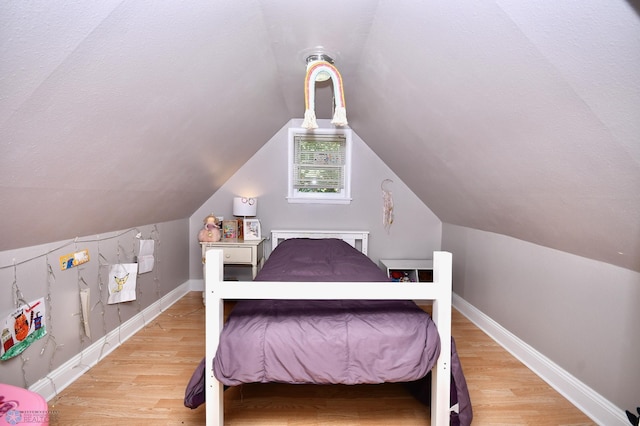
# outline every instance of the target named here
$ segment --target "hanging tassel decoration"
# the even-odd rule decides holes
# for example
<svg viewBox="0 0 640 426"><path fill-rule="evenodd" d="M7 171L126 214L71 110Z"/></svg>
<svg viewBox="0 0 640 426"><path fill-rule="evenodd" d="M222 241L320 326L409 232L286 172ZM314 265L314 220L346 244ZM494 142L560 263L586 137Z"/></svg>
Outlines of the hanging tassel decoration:
<svg viewBox="0 0 640 426"><path fill-rule="evenodd" d="M346 108L342 107L336 107L334 114L333 119L331 123L337 126L344 126L348 124L346 116Z"/></svg>
<svg viewBox="0 0 640 426"><path fill-rule="evenodd" d="M346 116L346 108L344 98L344 90L341 75L335 66L326 61L315 61L308 67L305 79L305 112L302 127L309 130L318 128L315 112L315 87L317 75L322 72L327 73L330 77L333 83L335 103L334 108L334 115L331 123L337 126L346 126L348 123Z"/></svg>
<svg viewBox="0 0 640 426"><path fill-rule="evenodd" d="M311 109L307 109L306 111L305 109L304 120L302 124L302 127L309 130L318 128L317 122L316 120L315 111Z"/></svg>
<svg viewBox="0 0 640 426"><path fill-rule="evenodd" d="M383 201L383 225L388 234L389 232L394 220L393 204L393 200L391 191L385 188L385 183L393 183L392 179L384 179L381 185Z"/></svg>

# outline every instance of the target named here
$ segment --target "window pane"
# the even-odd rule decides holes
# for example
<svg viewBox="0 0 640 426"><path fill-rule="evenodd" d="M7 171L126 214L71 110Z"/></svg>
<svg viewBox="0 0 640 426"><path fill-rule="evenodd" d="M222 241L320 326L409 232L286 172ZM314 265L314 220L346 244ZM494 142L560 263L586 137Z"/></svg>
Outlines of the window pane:
<svg viewBox="0 0 640 426"><path fill-rule="evenodd" d="M294 175L294 188L334 188L340 190L343 186L343 169L340 167L333 167L311 166L296 165L294 168L295 177Z"/></svg>
<svg viewBox="0 0 640 426"><path fill-rule="evenodd" d="M339 135L296 135L295 142L293 187L304 192L339 192L344 187L343 176L343 170L345 162L346 137Z"/></svg>

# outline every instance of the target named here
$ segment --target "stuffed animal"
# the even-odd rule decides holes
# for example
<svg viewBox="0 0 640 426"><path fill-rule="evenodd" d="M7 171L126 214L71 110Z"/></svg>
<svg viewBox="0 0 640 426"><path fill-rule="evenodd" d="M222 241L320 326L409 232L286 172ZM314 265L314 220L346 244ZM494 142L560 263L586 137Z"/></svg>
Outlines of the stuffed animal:
<svg viewBox="0 0 640 426"><path fill-rule="evenodd" d="M198 237L199 242L215 242L220 241L221 237L221 233L218 220L215 215L211 214L204 219L204 225L203 229L199 232Z"/></svg>
<svg viewBox="0 0 640 426"><path fill-rule="evenodd" d="M392 279L392 281L399 282L400 282L404 275L401 271L397 271L395 270L390 272L390 276Z"/></svg>

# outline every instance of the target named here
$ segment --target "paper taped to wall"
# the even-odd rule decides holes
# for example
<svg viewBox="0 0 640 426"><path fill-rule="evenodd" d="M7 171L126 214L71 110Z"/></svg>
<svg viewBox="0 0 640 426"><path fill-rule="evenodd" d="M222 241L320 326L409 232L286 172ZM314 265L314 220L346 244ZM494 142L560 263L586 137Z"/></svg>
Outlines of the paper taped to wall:
<svg viewBox="0 0 640 426"><path fill-rule="evenodd" d="M136 298L137 263L131 263L127 264L115 264L110 266L108 287L109 291L108 304L120 303L135 300Z"/></svg>
<svg viewBox="0 0 640 426"><path fill-rule="evenodd" d="M153 270L154 264L154 240L140 240L139 242L138 267L138 273L140 274L149 272Z"/></svg>
<svg viewBox="0 0 640 426"><path fill-rule="evenodd" d="M61 270L65 270L86 263L90 260L88 248L80 251L62 256L60 258L60 264Z"/></svg>

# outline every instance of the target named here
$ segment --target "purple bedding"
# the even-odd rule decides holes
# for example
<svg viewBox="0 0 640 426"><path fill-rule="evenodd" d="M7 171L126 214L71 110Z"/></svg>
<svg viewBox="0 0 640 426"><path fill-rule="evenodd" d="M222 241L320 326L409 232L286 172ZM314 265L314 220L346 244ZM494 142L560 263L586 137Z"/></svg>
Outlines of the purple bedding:
<svg viewBox="0 0 640 426"><path fill-rule="evenodd" d="M238 302L224 325L213 367L216 378L225 385L232 386L244 383L265 382L332 384L354 384L414 381L425 378L436 362L440 351L440 339L435 325L428 314L411 301L322 300L249 300ZM343 241L335 239L314 240L306 239L292 239L280 243L256 277L257 281L327 282L388 281L387 275L367 257ZM205 366L201 364L188 386L184 404L193 408L203 403L203 397L198 392Z"/></svg>
<svg viewBox="0 0 640 426"><path fill-rule="evenodd" d="M384 271L378 267L366 256L342 240L334 239L317 239L297 238L281 242L269 257L268 261L256 276L255 281L322 282L366 282L389 281Z"/></svg>
<svg viewBox="0 0 640 426"><path fill-rule="evenodd" d="M280 382L287 383L346 384L400 382L415 380L425 376L435 364L440 351L439 338L435 325L427 314L411 302L360 301L279 301L259 301L239 302L234 309L221 335L221 343L214 361L214 372L219 381L226 385L256 382Z"/></svg>
<svg viewBox="0 0 640 426"><path fill-rule="evenodd" d="M325 384L354 384L410 381L424 377L436 362L440 348L439 336L430 316L411 301L321 300L254 300L238 302L223 329L217 354L214 361L214 372L218 380L226 385L256 382L308 383ZM335 239L292 239L281 242L256 277L255 281L388 281L387 275L367 257L343 241Z"/></svg>

